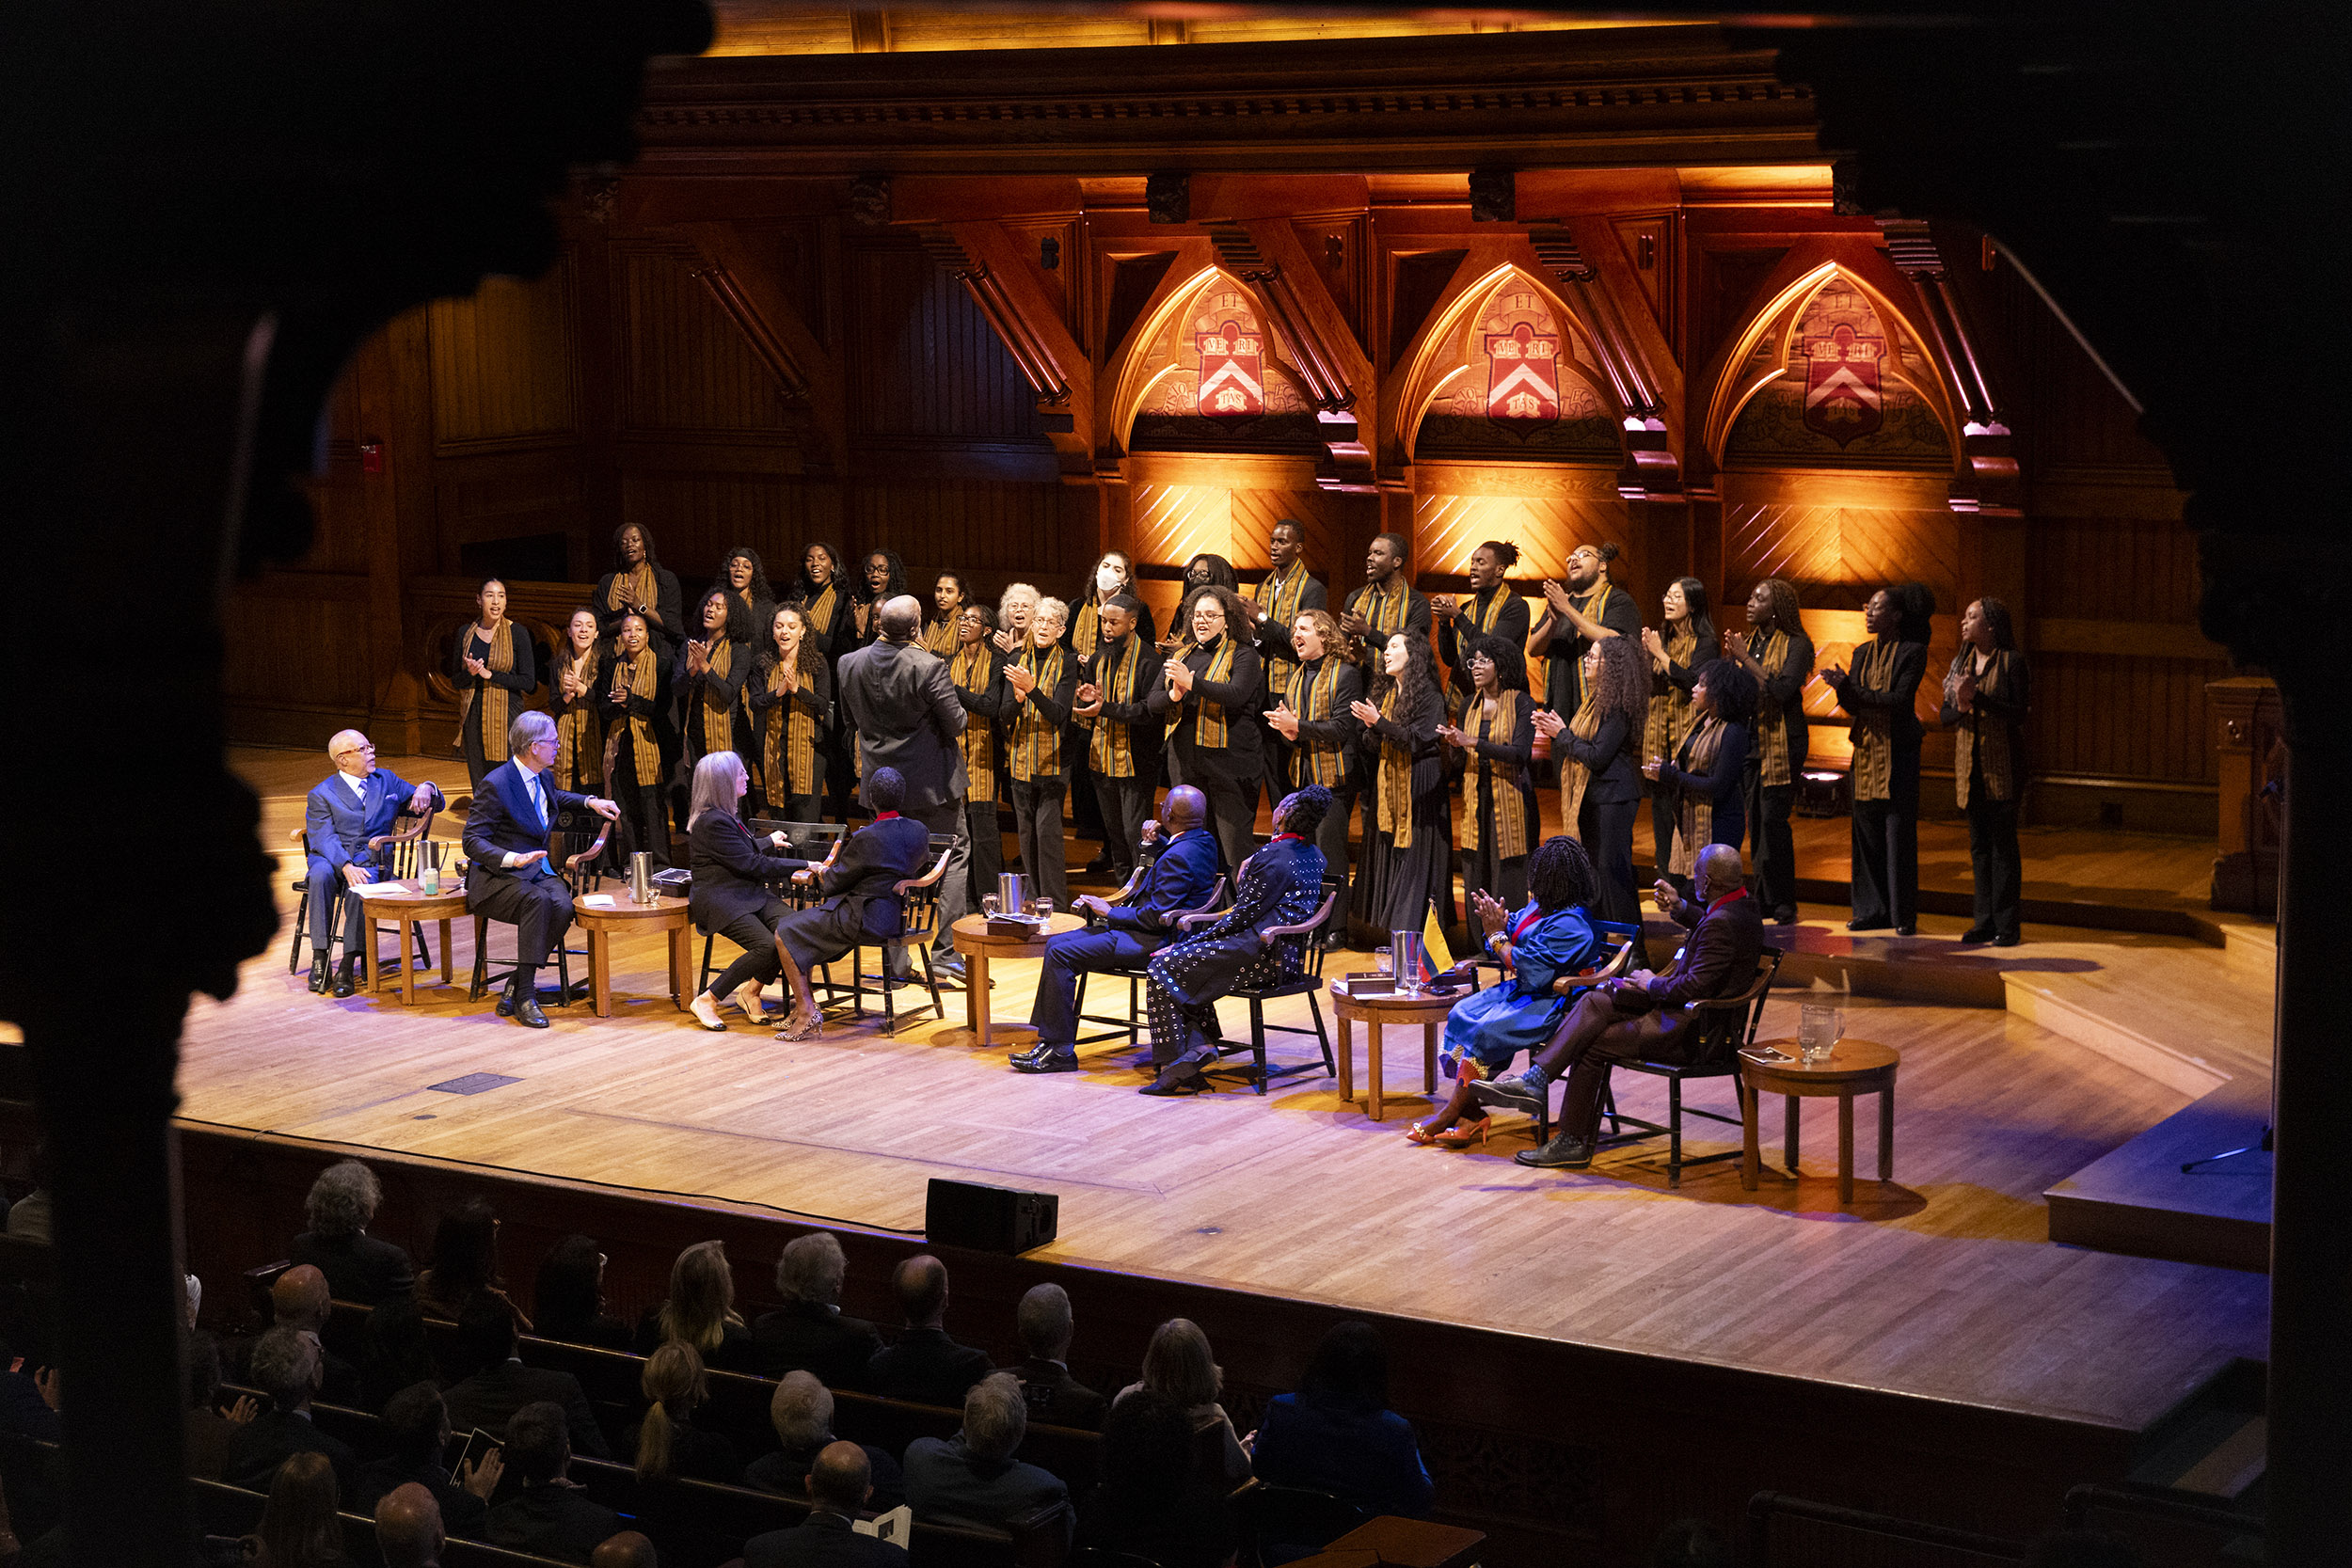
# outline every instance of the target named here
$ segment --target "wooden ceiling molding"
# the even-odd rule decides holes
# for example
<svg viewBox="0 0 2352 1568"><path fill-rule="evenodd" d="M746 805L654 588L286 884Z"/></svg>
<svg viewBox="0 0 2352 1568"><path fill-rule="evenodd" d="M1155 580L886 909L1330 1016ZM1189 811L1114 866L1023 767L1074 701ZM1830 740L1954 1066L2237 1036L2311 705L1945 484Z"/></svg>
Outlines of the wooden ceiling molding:
<svg viewBox="0 0 2352 1568"><path fill-rule="evenodd" d="M677 225L678 232L691 240L703 260L695 274L741 331L756 354L792 397L805 404L835 474L850 471L847 387L837 362L812 332L792 301L793 280L774 262L753 230L735 223L707 222Z"/></svg>
<svg viewBox="0 0 2352 1568"><path fill-rule="evenodd" d="M1611 237L1586 250L1566 226L1537 224L1528 232L1529 261L1557 280L1587 330L1620 411L1626 451L1619 476L1619 492L1627 499L1681 499L1679 462L1681 382L1651 311L1638 312L1652 329L1645 341L1620 303L1629 292L1637 302L1646 298L1634 277L1620 278L1615 289L1601 284L1599 266L1623 261ZM1581 220L1587 241L1597 239L1592 220Z"/></svg>
<svg viewBox="0 0 2352 1568"><path fill-rule="evenodd" d="M1883 220L1890 261L1917 293L1934 356L1942 363L1962 414L1961 468L1952 487L1951 509L1994 516L2022 516L2022 491L2014 440L1983 351L1983 335L1974 327L1968 307L1956 283L1938 239L1926 220Z"/></svg>
<svg viewBox="0 0 2352 1568"><path fill-rule="evenodd" d="M1068 328L1058 303L1030 270L1012 233L1000 222L961 222L919 230L926 248L970 293L1036 396L1041 427L1055 448L1064 474L1082 477L1092 469L1094 380L1091 361Z"/></svg>
<svg viewBox="0 0 2352 1568"><path fill-rule="evenodd" d="M1363 425L1376 429L1375 375L1369 359L1348 326L1345 315L1299 244L1287 216L1236 225L1212 225L1211 239L1225 265L1251 288L1266 309L1268 325L1292 351L1290 356L1308 386L1325 451L1316 478L1320 489L1367 495L1375 491L1374 456L1360 436Z"/></svg>

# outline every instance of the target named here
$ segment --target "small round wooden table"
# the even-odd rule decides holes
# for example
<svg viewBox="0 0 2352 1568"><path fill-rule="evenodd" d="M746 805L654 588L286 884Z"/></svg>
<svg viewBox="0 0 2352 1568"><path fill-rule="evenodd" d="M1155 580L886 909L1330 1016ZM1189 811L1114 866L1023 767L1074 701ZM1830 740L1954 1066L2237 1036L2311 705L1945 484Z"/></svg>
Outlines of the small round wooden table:
<svg viewBox="0 0 2352 1568"><path fill-rule="evenodd" d="M991 960L1042 956L1047 939L1083 927L1085 920L1073 912L1058 911L1051 917L1041 937L990 936L985 914L969 914L957 921L951 928L954 949L966 959L967 1029L945 1031L938 1038L944 1043L970 1045L984 1049L1002 1044L1034 1044L1036 1033L1027 1023L993 1027L991 1018L989 967Z"/></svg>
<svg viewBox="0 0 2352 1568"><path fill-rule="evenodd" d="M670 995L681 1009L690 1000L691 985L691 929L688 899L659 895L649 904L635 903L624 886L612 894L581 895L574 899L575 919L587 934L594 1015L604 1018L612 1015L610 941L614 932L628 934L666 931L669 941ZM612 899L609 904L590 904L590 897Z"/></svg>
<svg viewBox="0 0 2352 1568"><path fill-rule="evenodd" d="M1799 1164L1800 1099L1836 1097L1838 1101L1838 1192L1841 1208L1852 1203L1854 1161L1853 1096L1871 1093L1879 1095L1879 1181L1892 1180L1895 1083L1900 1055L1894 1048L1867 1040L1840 1038L1826 1060L1817 1064L1805 1063L1795 1039L1761 1041L1738 1055L1744 1140L1742 1184L1751 1191L1758 1185L1760 1096L1770 1093L1786 1096L1785 1164L1793 1176ZM1792 1060L1758 1062L1754 1053L1770 1048L1787 1053Z"/></svg>
<svg viewBox="0 0 2352 1568"><path fill-rule="evenodd" d="M445 875L441 894L427 895L415 879L378 882L348 890L346 896L359 897L367 942L368 990L372 995L378 991L381 971L378 946L380 923L394 924L402 953L400 993L404 1006L414 1004L416 964L409 935L413 922L437 921L440 942L441 985L453 984L451 923L469 912L462 882L453 887Z"/></svg>
<svg viewBox="0 0 2352 1568"><path fill-rule="evenodd" d="M1423 1036L1424 1093L1435 1096L1437 1088L1437 1049L1439 1028L1452 1006L1470 992L1460 989L1445 994L1351 996L1343 989L1344 982L1334 980L1327 989L1337 1022L1340 1095L1345 1103L1355 1100L1351 1022L1363 1022L1367 1028L1365 1096L1371 1120L1383 1121L1383 1025L1421 1025Z"/></svg>

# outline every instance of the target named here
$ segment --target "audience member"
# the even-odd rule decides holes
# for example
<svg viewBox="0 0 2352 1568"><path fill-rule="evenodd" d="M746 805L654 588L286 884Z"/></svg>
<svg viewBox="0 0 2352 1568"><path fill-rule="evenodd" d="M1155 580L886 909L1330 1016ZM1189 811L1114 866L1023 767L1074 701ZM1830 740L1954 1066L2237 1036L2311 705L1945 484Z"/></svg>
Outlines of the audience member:
<svg viewBox="0 0 2352 1568"><path fill-rule="evenodd" d="M356 1512L364 1512L393 1492L413 1484L426 1489L436 1503L436 1518L451 1532L467 1539L484 1539L488 1501L503 1470L503 1457L493 1448L453 1477L444 1462L452 1429L443 1396L430 1382L421 1382L395 1394L382 1410L382 1429L392 1451L359 1469L351 1502Z"/></svg>
<svg viewBox="0 0 2352 1568"><path fill-rule="evenodd" d="M1140 1379L1120 1391L1119 1400L1144 1388L1162 1394L1185 1410L1195 1425L1196 1463L1203 1481L1228 1493L1250 1477L1250 1460L1221 1404L1221 1370L1216 1365L1207 1335L1188 1319L1176 1318L1160 1324L1148 1344ZM1222 1435L1212 1442L1208 1435L1221 1428Z"/></svg>
<svg viewBox="0 0 2352 1568"><path fill-rule="evenodd" d="M1269 1402L1251 1451L1255 1474L1265 1482L1331 1493L1378 1514L1416 1517L1426 1513L1435 1492L1409 1423L1389 1408L1386 1349L1371 1324L1350 1320L1334 1325L1324 1337L1297 1392L1277 1396Z"/></svg>
<svg viewBox="0 0 2352 1568"><path fill-rule="evenodd" d="M950 1407L963 1404L966 1392L991 1370L986 1352L956 1343L942 1327L948 1300L948 1277L944 1263L930 1255L917 1255L901 1261L894 1271L892 1283L906 1323L897 1341L875 1354L867 1366L867 1383L872 1391L888 1398Z"/></svg>
<svg viewBox="0 0 2352 1568"><path fill-rule="evenodd" d="M199 1338L191 1330L183 1338L187 1406L183 1414L183 1439L188 1475L195 1478L219 1481L225 1475L230 1443L239 1430L256 1416L260 1407L250 1395L240 1396L227 1415L217 1408L223 1378L217 1349L208 1337Z"/></svg>
<svg viewBox="0 0 2352 1568"><path fill-rule="evenodd" d="M316 1267L303 1263L285 1270L272 1285L273 1327L289 1329L320 1338L333 1311L326 1276ZM349 1406L361 1405L364 1396L359 1370L344 1358L325 1348L321 1338L322 1378L318 1398L326 1403ZM251 1381L247 1365L257 1341L232 1342L230 1376L242 1381Z"/></svg>
<svg viewBox="0 0 2352 1568"><path fill-rule="evenodd" d="M1224 1568L1236 1557L1237 1532L1225 1496L1201 1482L1193 1466L1194 1429L1190 1416L1171 1400L1147 1388L1122 1395L1104 1424L1103 1481L1080 1510L1074 1544L1079 1547L1134 1555L1166 1568Z"/></svg>
<svg viewBox="0 0 2352 1568"><path fill-rule="evenodd" d="M712 1240L684 1248L673 1262L669 1298L644 1315L636 1333L636 1353L649 1356L660 1344L675 1340L691 1346L707 1364L733 1370L753 1370L751 1334L734 1308L734 1282L723 1242Z"/></svg>
<svg viewBox="0 0 2352 1568"><path fill-rule="evenodd" d="M819 1451L808 1471L807 1489L813 1507L803 1525L754 1537L745 1543L742 1568L906 1568L909 1557L904 1547L856 1532L853 1522L872 1496L866 1451L851 1442L834 1442Z"/></svg>
<svg viewBox="0 0 2352 1568"><path fill-rule="evenodd" d="M402 1247L370 1235L367 1230L382 1202L381 1185L371 1168L358 1160L345 1160L328 1167L314 1182L305 1201L308 1229L295 1238L290 1255L293 1263L311 1265L324 1273L334 1299L372 1306L410 1292L415 1285L409 1256Z"/></svg>
<svg viewBox="0 0 2352 1568"><path fill-rule="evenodd" d="M752 1327L755 1368L762 1376L776 1377L803 1369L830 1387L850 1389L866 1388L867 1366L882 1345L874 1324L841 1313L838 1304L848 1266L838 1238L821 1229L797 1237L783 1248L773 1280L784 1306L758 1318Z"/></svg>
<svg viewBox="0 0 2352 1568"><path fill-rule="evenodd" d="M505 1463L516 1470L521 1485L514 1496L489 1510L488 1531L493 1544L586 1565L598 1546L621 1529L617 1513L588 1499L566 1475L572 1453L564 1408L550 1401L533 1401L516 1410L505 1427Z"/></svg>
<svg viewBox="0 0 2352 1568"><path fill-rule="evenodd" d="M321 1378L321 1350L313 1336L293 1329L273 1328L262 1336L250 1357L248 1377L270 1399L273 1408L246 1422L231 1440L224 1474L230 1483L253 1491L268 1492L282 1463L291 1456L305 1452L323 1454L332 1465L340 1486L348 1487L356 1478L357 1461L353 1450L338 1438L315 1429L309 1412Z"/></svg>
<svg viewBox="0 0 2352 1568"><path fill-rule="evenodd" d="M1073 1334L1073 1309L1066 1292L1060 1285L1043 1282L1025 1292L1017 1308L1016 1324L1026 1356L1014 1372L1022 1381L1029 1419L1046 1424L1091 1430L1101 1430L1108 1404L1104 1396L1076 1382L1066 1364Z"/></svg>
<svg viewBox="0 0 2352 1568"><path fill-rule="evenodd" d="M596 1240L576 1232L562 1239L545 1257L536 1275L533 1302L538 1337L623 1352L630 1349L630 1335L626 1325L605 1313L602 1289L607 1259Z"/></svg>
<svg viewBox="0 0 2352 1568"><path fill-rule="evenodd" d="M386 1568L437 1568L446 1539L443 1518L433 1491L421 1484L409 1481L391 1490L376 1502L373 1513L375 1541Z"/></svg>
<svg viewBox="0 0 2352 1568"><path fill-rule="evenodd" d="M1730 1568L1734 1560L1725 1537L1711 1523L1696 1518L1684 1518L1670 1523L1661 1534L1651 1556L1651 1568Z"/></svg>
<svg viewBox="0 0 2352 1568"><path fill-rule="evenodd" d="M562 1370L524 1367L517 1354L518 1338L514 1320L503 1301L483 1295L460 1315L453 1351L455 1368L467 1374L445 1392L449 1418L454 1428L500 1431L526 1405L549 1402L564 1413L571 1449L594 1458L611 1458L611 1450L576 1376Z"/></svg>
<svg viewBox="0 0 2352 1568"><path fill-rule="evenodd" d="M723 1434L696 1427L693 1412L708 1399L704 1363L691 1346L675 1338L661 1345L645 1362L639 1384L649 1408L631 1443L636 1474L642 1482L684 1478L738 1485L742 1478L742 1465L732 1442Z"/></svg>
<svg viewBox="0 0 2352 1568"><path fill-rule="evenodd" d="M342 1568L342 1533L337 1514L340 1503L337 1467L323 1453L308 1452L290 1455L277 1470L250 1550L257 1568Z"/></svg>
<svg viewBox="0 0 2352 1568"><path fill-rule="evenodd" d="M810 1371L796 1370L783 1375L771 1400L770 1416L781 1449L754 1460L745 1469L746 1484L787 1496L806 1496L807 1478L818 1454L836 1440L832 1431L834 1403L833 1395ZM865 1446L873 1507L885 1512L904 1501L903 1477L898 1461L882 1449Z"/></svg>
<svg viewBox="0 0 2352 1568"><path fill-rule="evenodd" d="M13 1238L45 1243L52 1240L51 1159L45 1140L36 1144L30 1164L34 1188L8 1206L7 1212L7 1234Z"/></svg>
<svg viewBox="0 0 2352 1568"><path fill-rule="evenodd" d="M521 1331L530 1332L533 1325L505 1293L498 1256L499 1223L487 1203L473 1196L440 1217L436 1228L431 1265L418 1275L415 1292L430 1315L454 1320L476 1296L491 1297L507 1308Z"/></svg>
<svg viewBox="0 0 2352 1568"><path fill-rule="evenodd" d="M440 1370L430 1346L422 1309L413 1295L403 1295L383 1303L371 1310L360 1335L359 1384L361 1407L382 1414L391 1397L419 1382L439 1383Z"/></svg>
<svg viewBox="0 0 2352 1568"><path fill-rule="evenodd" d="M1033 1525L1039 1516L1068 1500L1066 1484L1048 1471L1012 1458L1026 1432L1026 1409L1019 1382L1010 1372L996 1372L977 1382L963 1399L963 1428L954 1439L918 1437L908 1446L904 1465L908 1500L917 1519L970 1523L1009 1529ZM1066 1544L1072 1524L1065 1506L1059 1528Z"/></svg>
<svg viewBox="0 0 2352 1568"><path fill-rule="evenodd" d="M0 1372L0 1433L52 1443L62 1441L61 1408L61 1384L57 1368L33 1355L21 1356L22 1366Z"/></svg>
<svg viewBox="0 0 2352 1568"><path fill-rule="evenodd" d="M659 1568L657 1552L653 1543L645 1534L633 1530L625 1530L608 1538L597 1545L590 1560L590 1568Z"/></svg>

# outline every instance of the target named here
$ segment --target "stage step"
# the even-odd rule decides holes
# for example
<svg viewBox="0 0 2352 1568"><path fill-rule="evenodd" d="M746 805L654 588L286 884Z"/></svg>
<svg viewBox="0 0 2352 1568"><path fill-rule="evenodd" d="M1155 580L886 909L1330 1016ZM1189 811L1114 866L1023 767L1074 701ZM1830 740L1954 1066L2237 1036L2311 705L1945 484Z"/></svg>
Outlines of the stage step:
<svg viewBox="0 0 2352 1568"><path fill-rule="evenodd" d="M2044 1192L2052 1242L2124 1254L2258 1272L2266 1271L2269 1253L2272 1155L2258 1147L2271 1118L2271 1083L2266 1075L2247 1074L2233 1079ZM2181 1166L2239 1148L2249 1150L2185 1173Z"/></svg>
<svg viewBox="0 0 2352 1568"><path fill-rule="evenodd" d="M2142 1434L2142 1453L2129 1475L2132 1485L2169 1493L2184 1501L2232 1506L2259 1513L2260 1490L2265 1471L2266 1363L2236 1357Z"/></svg>

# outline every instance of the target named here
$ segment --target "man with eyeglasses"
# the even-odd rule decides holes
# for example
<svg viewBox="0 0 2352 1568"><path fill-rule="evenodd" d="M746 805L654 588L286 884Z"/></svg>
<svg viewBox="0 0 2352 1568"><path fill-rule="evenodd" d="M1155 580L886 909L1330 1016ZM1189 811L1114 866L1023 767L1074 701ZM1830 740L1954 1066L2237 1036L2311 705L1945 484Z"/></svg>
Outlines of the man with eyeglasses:
<svg viewBox="0 0 2352 1568"><path fill-rule="evenodd" d="M468 860L467 893L469 911L516 927L516 963L495 1012L533 1029L549 1027L536 995L536 974L573 920L573 899L562 868L551 862L549 832L562 812L583 807L611 821L619 816L615 802L554 787L550 773L560 746L555 721L533 709L516 716L509 728L510 759L485 775L468 819L463 841Z"/></svg>
<svg viewBox="0 0 2352 1568"><path fill-rule="evenodd" d="M331 911L340 893L373 882L381 875L380 856L370 841L393 832L397 817L443 808L442 793L430 783L412 785L377 766L375 748L362 733L347 729L331 737L328 751L338 771L310 790L306 806L305 824L312 956L309 990L341 998L352 995L366 940L361 901L358 896L342 898L343 956L341 967L330 974L328 948L333 930Z"/></svg>

